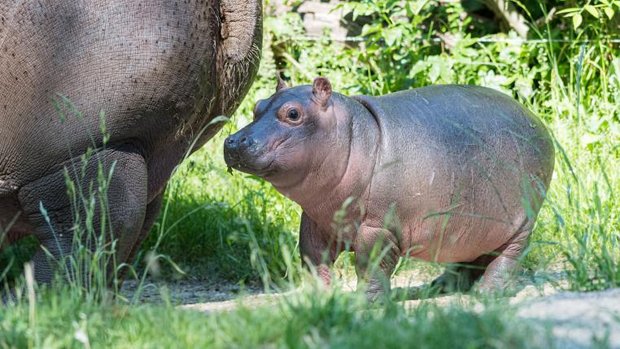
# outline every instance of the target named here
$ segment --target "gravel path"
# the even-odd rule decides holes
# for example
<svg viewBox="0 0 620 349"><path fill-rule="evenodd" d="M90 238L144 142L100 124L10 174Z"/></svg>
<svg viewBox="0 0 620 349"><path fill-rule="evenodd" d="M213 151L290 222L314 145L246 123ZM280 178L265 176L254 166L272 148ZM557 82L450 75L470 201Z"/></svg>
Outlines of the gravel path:
<svg viewBox="0 0 620 349"><path fill-rule="evenodd" d="M541 298L524 300L519 306L518 316L529 320L550 322L553 326L552 331L556 339L559 348L587 348L598 347L597 343L603 344L599 347L620 348L620 289L613 289L600 292L585 293L565 292Z"/></svg>

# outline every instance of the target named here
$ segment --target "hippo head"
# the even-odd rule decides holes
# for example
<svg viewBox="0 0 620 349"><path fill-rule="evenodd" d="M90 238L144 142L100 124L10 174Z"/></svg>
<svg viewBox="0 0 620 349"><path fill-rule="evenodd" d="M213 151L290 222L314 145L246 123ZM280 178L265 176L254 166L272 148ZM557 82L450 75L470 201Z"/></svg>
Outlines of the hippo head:
<svg viewBox="0 0 620 349"><path fill-rule="evenodd" d="M258 101L254 107L254 121L225 140L224 149L225 161L229 167L265 178L278 188L293 186L303 181L310 174L316 174L321 167L322 163L333 149L330 145L335 145L337 136L336 127L337 121L330 82L325 78L320 77L315 79L312 86L307 85L289 88L280 78L276 93L267 99Z"/></svg>

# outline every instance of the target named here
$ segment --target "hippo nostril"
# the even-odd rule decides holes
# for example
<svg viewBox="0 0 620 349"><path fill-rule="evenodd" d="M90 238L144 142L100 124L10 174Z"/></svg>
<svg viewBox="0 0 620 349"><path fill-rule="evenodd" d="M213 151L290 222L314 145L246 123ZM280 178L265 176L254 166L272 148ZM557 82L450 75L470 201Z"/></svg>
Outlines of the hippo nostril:
<svg viewBox="0 0 620 349"><path fill-rule="evenodd" d="M225 149L228 151L235 151L238 149L239 145L239 144L238 140L234 137L230 137L225 140Z"/></svg>
<svg viewBox="0 0 620 349"><path fill-rule="evenodd" d="M252 137L248 136L244 136L236 137L230 136L225 142L225 147L231 151L243 151L247 149L253 145L257 143L255 141Z"/></svg>
<svg viewBox="0 0 620 349"><path fill-rule="evenodd" d="M246 147L246 148L251 146L256 143L252 137L242 137L244 138L240 139L240 144L242 147Z"/></svg>

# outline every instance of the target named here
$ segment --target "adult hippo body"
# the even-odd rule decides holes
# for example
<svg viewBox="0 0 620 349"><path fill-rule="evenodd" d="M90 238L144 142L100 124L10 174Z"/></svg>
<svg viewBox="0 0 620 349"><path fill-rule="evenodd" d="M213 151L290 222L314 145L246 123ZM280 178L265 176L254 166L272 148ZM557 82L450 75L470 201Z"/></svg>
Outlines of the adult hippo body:
<svg viewBox="0 0 620 349"><path fill-rule="evenodd" d="M118 263L129 261L158 214L163 191L172 172L186 154L198 148L216 133L222 125L210 123L219 115L228 115L233 112L249 89L258 68L262 35L262 6L260 1L223 0L219 1L110 1L94 0L60 1L55 0L29 1L0 0L0 235L0 242L5 245L32 233L55 258L71 251L75 210L66 194L65 169L85 194L96 180L99 163L106 172L114 170L108 186L109 228L117 242ZM49 282L52 273L42 250L34 258L36 280ZM51 221L47 223L41 209L45 209Z"/></svg>
<svg viewBox="0 0 620 349"><path fill-rule="evenodd" d="M508 272L513 270L525 246L552 175L554 160L553 143L543 124L530 112L506 95L486 88L471 86L429 86L379 97L361 96L350 98L331 91L331 86L326 79L318 78L314 85L289 88L281 86L274 96L257 104L255 121L226 141L225 155L229 166L265 177L282 193L300 204L303 209L300 237L300 248L304 261L318 267L323 278L329 282L328 267L346 245L355 251L359 279L369 281L369 292L372 297L382 290L399 256L409 256L429 261L469 263L479 268L473 270L462 267L447 271L436 283L446 288L467 287L484 272L482 288L503 288ZM367 273L371 250L378 245L385 250L378 272ZM344 208L346 213L339 223L333 219Z"/></svg>

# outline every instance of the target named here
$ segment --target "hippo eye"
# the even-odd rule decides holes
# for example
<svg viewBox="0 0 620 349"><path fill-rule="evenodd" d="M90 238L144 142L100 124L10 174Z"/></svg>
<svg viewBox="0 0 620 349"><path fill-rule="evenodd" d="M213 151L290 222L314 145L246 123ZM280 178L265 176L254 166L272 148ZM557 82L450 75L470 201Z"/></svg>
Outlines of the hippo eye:
<svg viewBox="0 0 620 349"><path fill-rule="evenodd" d="M300 116L299 112L297 109L293 108L287 112L287 118L292 121L298 121Z"/></svg>

